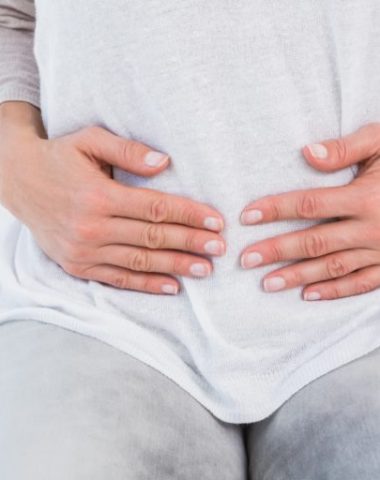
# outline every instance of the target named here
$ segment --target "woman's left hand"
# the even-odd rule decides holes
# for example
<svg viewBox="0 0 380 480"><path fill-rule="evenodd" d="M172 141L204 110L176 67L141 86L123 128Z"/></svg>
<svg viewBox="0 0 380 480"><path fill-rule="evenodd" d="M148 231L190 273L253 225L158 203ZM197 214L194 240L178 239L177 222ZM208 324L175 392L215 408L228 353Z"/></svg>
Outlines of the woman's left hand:
<svg viewBox="0 0 380 480"><path fill-rule="evenodd" d="M282 194L266 196L247 205L242 212L252 211L250 215L242 215L241 220L243 224L254 224L289 219L321 219L332 218L330 222L319 224L306 229L277 236L261 241L245 249L241 258L241 265L246 268L290 260L303 260L274 271L264 277L263 286L265 291L276 291L304 285L303 296L305 300L322 300L339 298L369 292L380 286L380 123L370 123L347 136L337 139L331 139L304 147L301 151L311 166L322 171L331 172L358 163L360 167L355 178L348 184L343 186L298 190Z"/></svg>

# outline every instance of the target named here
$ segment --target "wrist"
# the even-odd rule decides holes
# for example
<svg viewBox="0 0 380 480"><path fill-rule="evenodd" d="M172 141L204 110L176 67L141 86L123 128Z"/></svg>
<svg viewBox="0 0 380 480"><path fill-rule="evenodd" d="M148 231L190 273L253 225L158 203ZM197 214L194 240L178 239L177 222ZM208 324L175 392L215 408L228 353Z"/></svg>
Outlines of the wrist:
<svg viewBox="0 0 380 480"><path fill-rule="evenodd" d="M7 101L0 104L0 138L3 139L7 136L16 134L18 136L23 135L28 136L32 139L35 138L46 139L47 137L43 124L40 109L30 103L23 101Z"/></svg>
<svg viewBox="0 0 380 480"><path fill-rule="evenodd" d="M20 193L20 185L25 174L30 176L31 168L33 169L33 159L37 159L41 160L41 146L46 140L46 135L42 123L41 115L39 109L28 102L15 101L0 103L0 203L14 214L16 214L17 208L17 197Z"/></svg>

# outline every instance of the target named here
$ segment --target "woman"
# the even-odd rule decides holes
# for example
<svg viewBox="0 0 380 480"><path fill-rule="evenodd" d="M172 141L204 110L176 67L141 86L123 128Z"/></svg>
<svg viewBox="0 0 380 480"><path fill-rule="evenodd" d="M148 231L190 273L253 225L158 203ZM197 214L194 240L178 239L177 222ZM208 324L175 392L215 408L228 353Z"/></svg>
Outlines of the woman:
<svg viewBox="0 0 380 480"><path fill-rule="evenodd" d="M7 0L1 2L0 100L1 104L1 202L13 215L2 232L1 281L1 440L0 467L1 479L38 478L139 478L300 479L375 478L380 472L379 386L380 304L379 170L380 116L378 60L380 7L376 0L326 1L200 1L92 1Z"/></svg>

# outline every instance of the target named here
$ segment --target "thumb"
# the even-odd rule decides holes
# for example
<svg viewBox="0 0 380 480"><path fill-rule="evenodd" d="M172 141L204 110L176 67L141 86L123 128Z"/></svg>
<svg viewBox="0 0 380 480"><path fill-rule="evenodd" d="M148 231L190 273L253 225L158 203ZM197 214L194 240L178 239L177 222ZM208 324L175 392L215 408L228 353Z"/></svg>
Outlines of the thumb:
<svg viewBox="0 0 380 480"><path fill-rule="evenodd" d="M168 154L156 151L144 144L133 140L121 137L99 126L90 126L78 132L78 141L83 152L92 156L102 163L109 164L130 172L137 175L148 176L156 175L168 166L170 162Z"/></svg>
<svg viewBox="0 0 380 480"><path fill-rule="evenodd" d="M333 171L344 168L375 156L379 155L380 149L380 123L369 123L352 133L337 139L329 139L320 143L307 145L303 147L302 152L308 162L317 169L325 171Z"/></svg>

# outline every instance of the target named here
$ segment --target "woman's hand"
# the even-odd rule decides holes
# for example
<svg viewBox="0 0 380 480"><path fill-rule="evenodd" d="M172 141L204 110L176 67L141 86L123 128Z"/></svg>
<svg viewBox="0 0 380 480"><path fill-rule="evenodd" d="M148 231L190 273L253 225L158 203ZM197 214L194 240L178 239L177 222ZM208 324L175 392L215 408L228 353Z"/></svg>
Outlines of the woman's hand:
<svg viewBox="0 0 380 480"><path fill-rule="evenodd" d="M322 143L304 147L302 151L308 162L317 169L328 172L359 163L359 172L352 182L344 186L301 190L264 197L247 205L242 212L250 212L242 216L241 221L245 224L275 221L285 219L317 219L332 218L331 222L317 225L307 229L270 238L259 242L245 250L241 259L243 268L286 260L307 259L274 271L264 277L263 286L266 291L276 291L303 285L307 285L303 292L303 299L308 300L331 299L369 292L380 286L380 123L370 123L350 135L337 139L329 139Z"/></svg>
<svg viewBox="0 0 380 480"><path fill-rule="evenodd" d="M48 140L20 128L17 122L6 122L3 115L0 129L1 203L31 229L34 237L44 252L68 273L79 278L98 281L120 288L155 293L177 294L180 284L168 274L202 277L212 273L212 263L201 254L219 255L224 253L225 241L218 233L223 227L223 217L213 208L185 197L167 194L155 190L124 185L111 178L111 164L137 175L150 176L161 173L170 163L168 156L153 151L147 146L132 140L123 139L100 127L90 127L59 138Z"/></svg>

